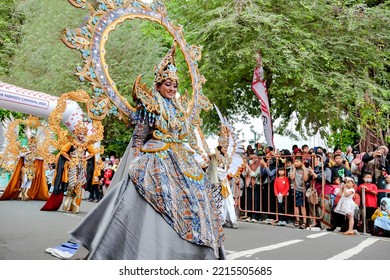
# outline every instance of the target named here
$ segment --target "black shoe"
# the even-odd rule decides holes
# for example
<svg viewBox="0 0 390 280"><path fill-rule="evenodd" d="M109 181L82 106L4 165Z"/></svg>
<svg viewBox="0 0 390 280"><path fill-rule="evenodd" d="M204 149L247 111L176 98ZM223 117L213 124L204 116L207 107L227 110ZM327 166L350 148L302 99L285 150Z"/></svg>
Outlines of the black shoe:
<svg viewBox="0 0 390 280"><path fill-rule="evenodd" d="M328 231L333 231L337 228L335 227L331 227L326 229Z"/></svg>

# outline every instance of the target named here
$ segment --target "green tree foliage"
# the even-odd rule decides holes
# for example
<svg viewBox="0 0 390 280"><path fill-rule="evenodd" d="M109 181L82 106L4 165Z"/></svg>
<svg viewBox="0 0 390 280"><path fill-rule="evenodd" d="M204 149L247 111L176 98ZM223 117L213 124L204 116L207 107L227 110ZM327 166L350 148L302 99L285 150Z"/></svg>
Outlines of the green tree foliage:
<svg viewBox="0 0 390 280"><path fill-rule="evenodd" d="M390 16L389 1L339 1L333 0L323 1L309 0L295 1L273 0L252 1L248 0L225 1L219 0L192 0L190 1L169 1L170 5L175 14L173 17L181 20L191 40L203 45L203 58L200 69L208 81L203 89L205 93L225 114L245 116L259 116L260 112L259 102L251 91L250 86L255 64L255 54L259 49L262 53L273 118L283 120L278 131L285 135L286 125L295 113L297 121L296 126L298 131L325 132L323 128L341 128L343 123L350 123L356 129L374 124L389 128L389 58L390 34L385 26L390 26ZM374 106L365 102L364 95L368 91L374 102ZM217 119L212 115L207 118L207 123L217 125ZM362 135L363 131L357 131Z"/></svg>
<svg viewBox="0 0 390 280"><path fill-rule="evenodd" d="M10 68L13 56L15 52L16 45L20 42L21 36L21 28L24 20L24 16L20 13L15 10L15 4L13 0L3 0L0 4L0 75L7 74Z"/></svg>

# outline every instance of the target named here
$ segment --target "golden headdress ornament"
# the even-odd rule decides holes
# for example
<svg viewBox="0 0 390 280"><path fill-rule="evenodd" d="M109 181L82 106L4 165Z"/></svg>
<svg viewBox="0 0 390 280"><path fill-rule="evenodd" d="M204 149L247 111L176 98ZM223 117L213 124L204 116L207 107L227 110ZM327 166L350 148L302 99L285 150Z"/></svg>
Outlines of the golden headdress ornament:
<svg viewBox="0 0 390 280"><path fill-rule="evenodd" d="M221 128L218 140L218 145L222 147L227 147L229 143L228 134L229 133L227 127L225 126L221 126Z"/></svg>
<svg viewBox="0 0 390 280"><path fill-rule="evenodd" d="M86 124L84 124L86 123L80 120L75 127L75 135L77 136L83 134L83 135L87 135L88 133L88 128Z"/></svg>
<svg viewBox="0 0 390 280"><path fill-rule="evenodd" d="M168 79L170 79L173 81L178 81L177 70L174 59L176 47L176 42L174 42L171 48L166 55L159 65L156 66L154 70L155 74L155 76L154 83L157 84L161 83Z"/></svg>
<svg viewBox="0 0 390 280"><path fill-rule="evenodd" d="M36 128L33 128L28 126L25 130L25 133L27 137L28 145L29 147L38 145L37 144L37 140L36 136L37 132ZM35 124L35 125L39 124L39 119L36 117L31 117L31 115L27 121L26 121L28 125L32 125ZM38 123L35 123L36 122Z"/></svg>

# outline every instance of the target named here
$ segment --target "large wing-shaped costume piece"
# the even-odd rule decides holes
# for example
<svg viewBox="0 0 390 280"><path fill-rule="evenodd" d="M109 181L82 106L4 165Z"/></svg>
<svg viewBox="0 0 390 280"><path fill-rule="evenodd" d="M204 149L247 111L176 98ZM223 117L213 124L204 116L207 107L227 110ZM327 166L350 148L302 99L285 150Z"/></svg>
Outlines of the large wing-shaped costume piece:
<svg viewBox="0 0 390 280"><path fill-rule="evenodd" d="M19 134L19 124L15 120L11 113L9 117L5 117L1 124L2 130L2 137L1 141L0 152L2 155L2 167L8 171L13 171L16 164L19 153L19 148L17 145L17 139L13 136Z"/></svg>
<svg viewBox="0 0 390 280"><path fill-rule="evenodd" d="M236 133L234 128L222 114L217 106L214 104L216 110L219 116L221 123L221 129L218 142L219 146L226 147L227 151L224 156L225 158L225 173L220 179L224 180L228 177L235 177L239 176L240 172L244 165L244 161L242 156L244 152L244 141L239 139L238 134Z"/></svg>
<svg viewBox="0 0 390 280"><path fill-rule="evenodd" d="M9 142L7 136L6 138L6 134L8 130L9 124L14 121L14 118L12 114L8 117L5 117L1 124L0 129L0 153L3 154L8 145Z"/></svg>
<svg viewBox="0 0 390 280"><path fill-rule="evenodd" d="M43 155L45 160L49 163L54 163L55 161L55 155L54 155L57 150L52 144L52 141L55 141L56 137L56 136L49 128L48 124L45 120L41 120L41 124L37 129L36 136L38 143L38 148L41 155Z"/></svg>

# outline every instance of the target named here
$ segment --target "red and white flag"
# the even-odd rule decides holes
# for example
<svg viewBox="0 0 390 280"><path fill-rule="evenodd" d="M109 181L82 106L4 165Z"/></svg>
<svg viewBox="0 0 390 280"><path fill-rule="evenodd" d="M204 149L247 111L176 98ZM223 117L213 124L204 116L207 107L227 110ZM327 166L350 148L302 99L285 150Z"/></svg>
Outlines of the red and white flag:
<svg viewBox="0 0 390 280"><path fill-rule="evenodd" d="M261 58L260 53L257 60L257 65L254 71L254 73L252 85L252 89L260 101L261 105L262 117L263 123L264 133L266 140L268 146L275 148L273 138L273 132L272 121L270 112L268 95L266 85L266 81L264 80L264 76Z"/></svg>

